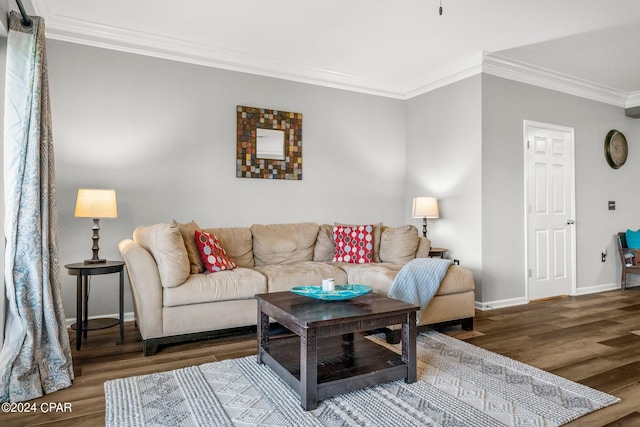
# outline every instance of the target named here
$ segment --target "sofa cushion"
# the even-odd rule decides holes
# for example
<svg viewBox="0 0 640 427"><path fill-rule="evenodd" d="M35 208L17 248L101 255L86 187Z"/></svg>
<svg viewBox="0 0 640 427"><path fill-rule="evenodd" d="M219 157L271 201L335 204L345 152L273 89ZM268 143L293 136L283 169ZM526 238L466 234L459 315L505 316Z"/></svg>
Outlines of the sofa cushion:
<svg viewBox="0 0 640 427"><path fill-rule="evenodd" d="M195 238L195 231L201 229L195 221L184 224L180 223L173 219L173 224L177 227L183 239L189 260L190 263L191 273L199 273L205 270L198 250Z"/></svg>
<svg viewBox="0 0 640 427"><path fill-rule="evenodd" d="M203 263L206 267L207 271L212 272L217 272L227 270L231 270L237 267L235 263L229 258L215 235L204 231L196 230L195 233L195 237L199 253Z"/></svg>
<svg viewBox="0 0 640 427"><path fill-rule="evenodd" d="M249 227L233 227L229 228L208 228L203 230L216 236L230 259L239 267L253 267L255 264L253 254L253 241L251 231Z"/></svg>
<svg viewBox="0 0 640 427"><path fill-rule="evenodd" d="M337 263L333 264L346 272L349 284L359 284L371 286L374 293L376 293L387 296L395 277L402 266L398 264L384 263L356 264Z"/></svg>
<svg viewBox="0 0 640 427"><path fill-rule="evenodd" d="M318 225L314 223L298 223L294 224L280 224L264 225L256 224L251 226L251 231L253 238L253 253L255 260L255 265L260 266L278 264L289 264L313 260L313 253L319 229Z"/></svg>
<svg viewBox="0 0 640 427"><path fill-rule="evenodd" d="M172 224L157 224L149 226L139 227L134 230L133 237L136 242L149 251L155 260L161 281L162 287L175 287L180 285L189 277L190 271L190 264L186 249L181 235L177 227Z"/></svg>
<svg viewBox="0 0 640 427"><path fill-rule="evenodd" d="M353 284L361 284L371 286L374 292L380 294L387 295L397 274L404 265L400 264L382 263L360 264L335 263L333 264L345 271L347 275L348 283ZM456 265L450 265L448 270L440 285L438 290L435 295L445 295L461 293L471 291L475 288L473 276L471 271Z"/></svg>
<svg viewBox="0 0 640 427"><path fill-rule="evenodd" d="M429 257L429 255L431 247L431 242L429 238L428 240L428 237L419 236L419 243L416 251L415 258L425 258Z"/></svg>
<svg viewBox="0 0 640 427"><path fill-rule="evenodd" d="M335 251L335 247L333 239L333 226L328 224L320 225L318 234L314 248L314 256L313 261L328 262L332 260Z"/></svg>
<svg viewBox="0 0 640 427"><path fill-rule="evenodd" d="M382 233L380 248L380 257L382 262L388 262L396 264L404 264L414 259L419 242L419 235L416 227L412 225L404 225L404 226L393 228L385 228Z"/></svg>
<svg viewBox="0 0 640 427"><path fill-rule="evenodd" d="M277 264L258 267L254 269L267 277L268 288L268 292L272 292L287 291L296 286L304 286L313 285L320 286L323 278L333 278L336 285L347 284L347 275L343 270L331 264L311 261L306 261L293 264Z"/></svg>
<svg viewBox="0 0 640 427"><path fill-rule="evenodd" d="M336 262L359 263L371 263L373 260L373 225L359 225L357 226L334 226L333 231L333 235L335 247L335 252L332 261Z"/></svg>
<svg viewBox="0 0 640 427"><path fill-rule="evenodd" d="M384 228L385 228L382 222L373 224L373 262L381 262L379 253L381 240L381 235ZM359 224L351 224L335 222L333 226L356 226Z"/></svg>
<svg viewBox="0 0 640 427"><path fill-rule="evenodd" d="M176 288L164 288L163 306L178 306L188 304L195 304L218 301L245 299L253 299L256 294L267 292L267 278L253 269L242 268L212 273L193 274L180 286Z"/></svg>
<svg viewBox="0 0 640 427"><path fill-rule="evenodd" d="M460 293L475 290L475 285L473 275L471 271L457 265L450 265L445 276L442 281L438 290L435 295L446 295Z"/></svg>

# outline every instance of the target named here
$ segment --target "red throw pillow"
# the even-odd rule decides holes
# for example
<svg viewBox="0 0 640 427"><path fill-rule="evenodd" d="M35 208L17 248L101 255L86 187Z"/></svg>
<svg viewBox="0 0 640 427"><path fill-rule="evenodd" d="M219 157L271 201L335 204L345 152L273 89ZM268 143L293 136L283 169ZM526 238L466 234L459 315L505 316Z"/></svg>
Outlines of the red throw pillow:
<svg viewBox="0 0 640 427"><path fill-rule="evenodd" d="M236 268L237 266L227 255L224 249L217 238L213 234L203 231L195 230L195 238L200 256L201 259L205 267L208 271L213 273L225 270L230 270Z"/></svg>
<svg viewBox="0 0 640 427"><path fill-rule="evenodd" d="M335 252L332 261L336 262L357 263L371 263L373 259L373 225L361 225L359 226L334 226L333 231L333 235L335 246Z"/></svg>

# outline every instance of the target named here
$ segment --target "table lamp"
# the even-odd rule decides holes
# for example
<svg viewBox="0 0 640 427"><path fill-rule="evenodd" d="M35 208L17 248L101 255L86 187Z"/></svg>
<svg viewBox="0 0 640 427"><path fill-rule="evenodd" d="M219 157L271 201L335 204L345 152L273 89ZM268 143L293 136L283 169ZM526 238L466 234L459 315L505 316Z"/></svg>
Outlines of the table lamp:
<svg viewBox="0 0 640 427"><path fill-rule="evenodd" d="M100 218L117 218L117 213L116 194L114 189L81 188L78 191L74 217L93 218L93 235L92 237L93 243L92 247L93 255L90 260L84 260L85 264L90 264L105 263L107 259L100 259L98 255L99 247L99 222Z"/></svg>
<svg viewBox="0 0 640 427"><path fill-rule="evenodd" d="M427 237L427 218L439 218L439 214L438 203L437 199L433 197L415 197L413 200L413 218L423 218L423 237Z"/></svg>

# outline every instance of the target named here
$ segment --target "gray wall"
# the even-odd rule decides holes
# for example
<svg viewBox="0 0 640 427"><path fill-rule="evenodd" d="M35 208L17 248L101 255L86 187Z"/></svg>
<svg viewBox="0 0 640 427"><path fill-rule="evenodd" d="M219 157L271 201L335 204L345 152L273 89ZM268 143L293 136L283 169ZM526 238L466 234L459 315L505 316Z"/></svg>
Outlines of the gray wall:
<svg viewBox="0 0 640 427"><path fill-rule="evenodd" d="M640 137L640 120L624 117L624 109L488 75L482 75L482 218L483 288L481 301L490 302L525 297L524 256L524 177L523 120L531 120L575 128L576 226L577 254L577 281L578 293L614 285L620 281L620 265L614 239L615 234L628 228L640 229L640 200L633 186L640 178L640 150L636 149ZM629 157L622 169L614 170L605 162L603 145L606 134L612 129L617 129L625 134L629 143ZM610 200L616 200L617 210L609 211L606 204ZM600 257L601 249L608 249L607 261L602 263Z"/></svg>
<svg viewBox="0 0 640 427"><path fill-rule="evenodd" d="M481 123L481 76L477 75L416 97L407 101L407 160L406 191L407 221L410 221L412 198L416 196L433 196L439 199L440 219L428 220L428 234L433 246L449 248L449 257L460 260L461 264L474 272L478 301L483 284L482 265L481 188L482 154Z"/></svg>
<svg viewBox="0 0 640 427"><path fill-rule="evenodd" d="M59 197L61 264L81 261L91 255L91 220L72 217L78 187L103 187L117 189L118 218L101 220L100 256L120 260L116 245L121 239L130 238L135 227L160 222L196 220L202 227L225 226L248 226L252 224L312 221L319 223L348 222L381 222L394 226L404 224L406 211L404 191L405 167L405 107L402 101L199 66L49 40L48 47L50 82ZM236 105L245 105L303 113L303 181L236 178ZM117 276L93 277L89 315L116 313ZM75 316L75 281L63 268L64 304L67 317ZM130 293L127 288L125 311L133 311Z"/></svg>

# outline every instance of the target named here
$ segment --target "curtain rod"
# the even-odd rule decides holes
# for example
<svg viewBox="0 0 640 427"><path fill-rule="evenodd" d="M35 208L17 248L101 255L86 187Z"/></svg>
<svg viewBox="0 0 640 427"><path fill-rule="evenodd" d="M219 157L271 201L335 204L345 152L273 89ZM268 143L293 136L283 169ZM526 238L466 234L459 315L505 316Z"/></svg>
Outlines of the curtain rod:
<svg viewBox="0 0 640 427"><path fill-rule="evenodd" d="M22 4L21 0L16 0L16 2L22 16L22 25L25 27L29 27L33 24L32 23L30 19L27 15Z"/></svg>

